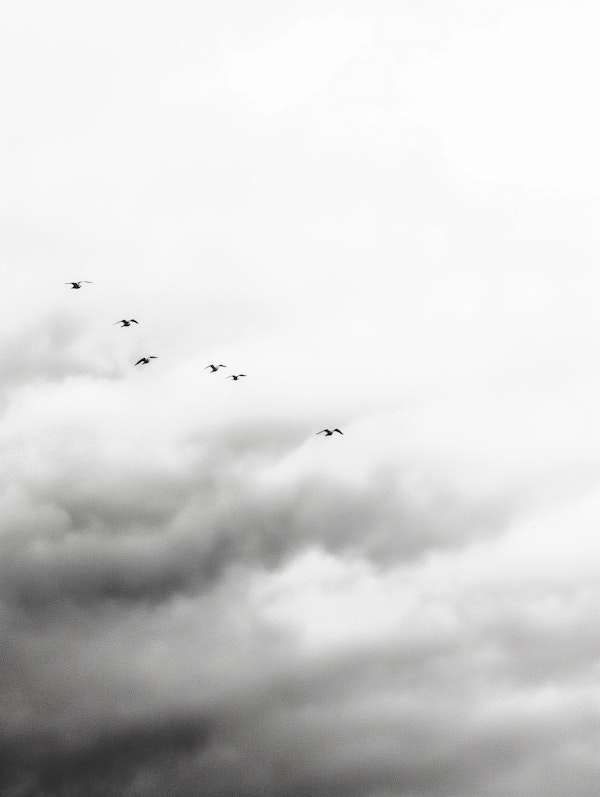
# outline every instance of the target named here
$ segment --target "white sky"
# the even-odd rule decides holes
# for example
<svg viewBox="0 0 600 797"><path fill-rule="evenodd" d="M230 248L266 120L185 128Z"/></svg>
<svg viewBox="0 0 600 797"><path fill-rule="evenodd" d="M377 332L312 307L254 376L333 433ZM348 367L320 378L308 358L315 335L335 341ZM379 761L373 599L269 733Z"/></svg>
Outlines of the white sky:
<svg viewBox="0 0 600 797"><path fill-rule="evenodd" d="M588 797L597 778L598 552L600 433L598 225L600 116L596 99L600 10L594 2L478 0L267 2L38 2L4 5L0 27L2 263L0 438L0 541L3 547L0 606L9 633L4 735L17 745L57 729L65 744L46 754L41 741L2 785L10 794L56 795L63 786L88 789L92 757L98 794L163 795L166 782L182 797L195 777L206 795L300 795L496 797ZM104 739L111 728L148 728L145 744L163 744L160 717L211 716L211 743L154 763L137 753L110 778ZM337 426L345 436L316 437L318 429ZM140 327L121 329L112 322L132 316ZM160 358L136 369L132 363L150 353ZM212 361L229 366L213 375L203 368ZM67 780L50 775L55 757ZM66 280L94 281L72 292Z"/></svg>

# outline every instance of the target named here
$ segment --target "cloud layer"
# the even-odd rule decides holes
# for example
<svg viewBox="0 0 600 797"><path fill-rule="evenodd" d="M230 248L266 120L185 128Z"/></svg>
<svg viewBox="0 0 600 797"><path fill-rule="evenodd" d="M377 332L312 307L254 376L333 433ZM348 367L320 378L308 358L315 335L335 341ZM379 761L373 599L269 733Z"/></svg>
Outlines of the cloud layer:
<svg viewBox="0 0 600 797"><path fill-rule="evenodd" d="M10 266L3 286L0 499L0 790L9 797L459 797L592 797L598 780L598 546L600 447L596 342L600 333L594 103L586 101L597 55L590 41L597 13L586 3L439 2L362 4L227 3L106 3L94 9L65 1L8 10L1 49L13 76L4 86L9 128L2 257ZM326 439L315 432L337 425L345 434ZM139 319L136 329L114 326L123 317ZM214 375L204 368L210 361L228 364ZM133 364L150 353L159 357L146 367ZM77 292L64 282L92 280ZM248 373L236 383L226 373Z"/></svg>

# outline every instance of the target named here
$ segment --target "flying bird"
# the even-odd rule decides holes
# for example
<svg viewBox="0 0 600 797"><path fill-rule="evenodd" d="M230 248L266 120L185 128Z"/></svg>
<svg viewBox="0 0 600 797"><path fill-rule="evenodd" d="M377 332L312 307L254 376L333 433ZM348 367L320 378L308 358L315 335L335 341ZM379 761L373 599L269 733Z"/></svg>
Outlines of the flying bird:
<svg viewBox="0 0 600 797"><path fill-rule="evenodd" d="M115 324L112 325L121 324L122 326L123 327L127 327L131 325L131 323L139 324L138 323L134 318L128 320L124 319L121 320L113 323Z"/></svg>
<svg viewBox="0 0 600 797"><path fill-rule="evenodd" d="M343 432L338 428L336 428L332 430L326 429L322 430L316 434L320 434L324 432L327 436L332 436L334 432L337 432L343 435Z"/></svg>
<svg viewBox="0 0 600 797"><path fill-rule="evenodd" d="M225 378L231 378L236 381L241 377L244 377L248 375L243 374L239 374L237 375L231 375Z"/></svg>
<svg viewBox="0 0 600 797"><path fill-rule="evenodd" d="M84 283L92 284L91 281L83 280L81 281L73 282L68 282L64 283L67 285L71 285L71 289L79 289L82 287L82 283L86 282Z"/></svg>
<svg viewBox="0 0 600 797"><path fill-rule="evenodd" d="M205 369L210 368L212 369L210 373L214 373L221 367L227 367L226 365L222 364L220 364L215 366L214 364L210 364L205 367Z"/></svg>
<svg viewBox="0 0 600 797"><path fill-rule="evenodd" d="M152 359L159 358L156 356L149 356L147 357L143 357L135 363L136 366L140 364L149 364L151 358Z"/></svg>

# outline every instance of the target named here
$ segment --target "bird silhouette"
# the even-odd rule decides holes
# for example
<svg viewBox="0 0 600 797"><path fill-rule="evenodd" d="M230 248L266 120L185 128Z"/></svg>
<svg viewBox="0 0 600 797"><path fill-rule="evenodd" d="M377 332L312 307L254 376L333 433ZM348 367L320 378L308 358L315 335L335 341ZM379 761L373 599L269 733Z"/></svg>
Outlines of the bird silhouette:
<svg viewBox="0 0 600 797"><path fill-rule="evenodd" d="M221 367L227 367L226 365L222 364L220 364L215 366L214 364L210 364L205 367L205 369L210 368L212 369L210 373L214 373Z"/></svg>
<svg viewBox="0 0 600 797"><path fill-rule="evenodd" d="M83 280L82 281L74 282L68 282L64 283L67 285L71 285L71 289L79 289L82 287L82 283L84 282L92 285L91 281Z"/></svg>
<svg viewBox="0 0 600 797"><path fill-rule="evenodd" d="M128 320L124 319L121 320L113 323L115 324L112 325L121 324L122 326L123 327L127 327L131 325L131 323L139 324L138 323L134 318Z"/></svg>
<svg viewBox="0 0 600 797"><path fill-rule="evenodd" d="M316 434L320 434L324 432L327 436L332 436L334 432L337 432L343 435L343 432L338 428L336 428L332 430L326 429L322 430Z"/></svg>
<svg viewBox="0 0 600 797"><path fill-rule="evenodd" d="M150 356L146 357L143 357L135 363L136 366L140 364L149 364L150 360L154 358L159 358L156 356Z"/></svg>
<svg viewBox="0 0 600 797"><path fill-rule="evenodd" d="M231 378L236 381L241 377L245 377L247 375L243 374L240 374L236 375L231 375L225 378Z"/></svg>

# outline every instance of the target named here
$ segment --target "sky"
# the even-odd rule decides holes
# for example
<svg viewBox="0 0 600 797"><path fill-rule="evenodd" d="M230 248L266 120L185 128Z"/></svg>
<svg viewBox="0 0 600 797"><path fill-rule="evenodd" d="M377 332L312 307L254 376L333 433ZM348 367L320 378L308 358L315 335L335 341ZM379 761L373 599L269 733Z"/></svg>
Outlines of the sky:
<svg viewBox="0 0 600 797"><path fill-rule="evenodd" d="M309 0L31 1L3 4L0 27L2 311L0 315L0 789L6 797L540 797L591 797L597 792L600 695L600 354L599 204L600 198L598 5L584 0ZM338 426L344 435L317 435Z"/></svg>

